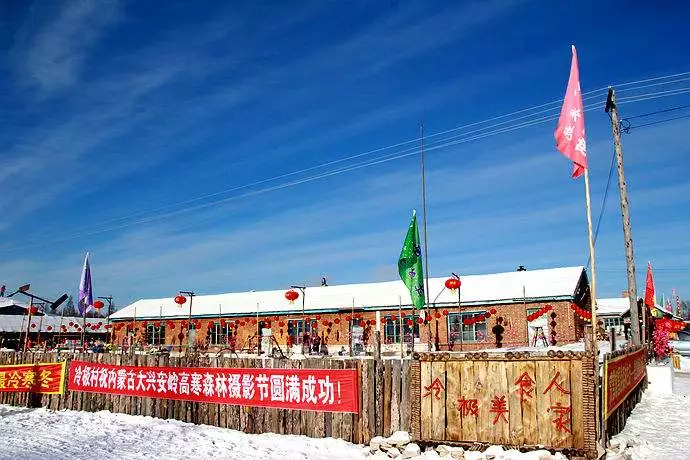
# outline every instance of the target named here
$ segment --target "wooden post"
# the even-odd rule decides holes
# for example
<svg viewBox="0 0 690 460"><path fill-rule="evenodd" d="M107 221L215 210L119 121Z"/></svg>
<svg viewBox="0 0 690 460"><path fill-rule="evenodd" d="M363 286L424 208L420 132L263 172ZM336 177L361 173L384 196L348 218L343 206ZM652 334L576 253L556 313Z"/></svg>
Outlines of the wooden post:
<svg viewBox="0 0 690 460"><path fill-rule="evenodd" d="M375 331L374 354L375 359L380 360L381 358L381 332L377 330L378 331Z"/></svg>
<svg viewBox="0 0 690 460"><path fill-rule="evenodd" d="M422 123L420 126L420 142L421 164L421 181L423 204L423 234L424 240L425 286L426 308L426 315L430 316L430 303L428 257L427 226L426 198L425 175L424 148L424 127ZM427 339L428 343L428 351L432 351L431 330L430 322L427 322L427 331L428 335Z"/></svg>
<svg viewBox="0 0 690 460"><path fill-rule="evenodd" d="M610 347L612 352L616 351L616 342L615 331L615 327L611 327L610 330L610 338L609 336L610 343Z"/></svg>
<svg viewBox="0 0 690 460"><path fill-rule="evenodd" d="M610 115L613 133L617 167L620 197L620 203L623 226L628 284L628 295L630 307L631 321L631 332L633 345L640 345L644 336L644 330L646 326L643 321L641 334L640 327L640 319L638 314L635 266L629 207L629 201L623 163L623 154L620 136L620 129L619 120L616 102L615 90L610 86L606 106L606 110Z"/></svg>

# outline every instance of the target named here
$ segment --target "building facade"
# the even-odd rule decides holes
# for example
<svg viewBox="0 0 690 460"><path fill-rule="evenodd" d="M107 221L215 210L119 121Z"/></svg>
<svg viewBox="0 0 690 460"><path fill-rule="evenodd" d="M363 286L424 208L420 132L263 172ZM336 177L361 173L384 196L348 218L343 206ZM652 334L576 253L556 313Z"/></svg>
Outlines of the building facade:
<svg viewBox="0 0 690 460"><path fill-rule="evenodd" d="M184 303L176 304L173 298L140 300L111 315L112 339L115 345L127 348L132 345L182 351L190 346L209 351L231 350L248 352L267 351L278 348L283 352L322 352L331 354L372 353L378 334L383 353L396 354L431 348L436 350L463 351L502 347L543 346L576 342L582 338L587 320L582 311L588 309L589 287L583 266L462 277L460 289L452 291L445 286L446 278L430 278L430 306L422 311L411 308L409 294L401 281L333 286L310 287L292 290L287 296L285 290L184 297Z"/></svg>

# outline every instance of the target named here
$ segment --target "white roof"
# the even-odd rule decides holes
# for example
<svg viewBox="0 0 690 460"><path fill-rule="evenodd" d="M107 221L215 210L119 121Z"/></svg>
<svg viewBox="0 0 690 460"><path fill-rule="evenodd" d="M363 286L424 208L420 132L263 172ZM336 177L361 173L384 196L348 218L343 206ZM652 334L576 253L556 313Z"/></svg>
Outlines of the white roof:
<svg viewBox="0 0 690 460"><path fill-rule="evenodd" d="M26 305L20 302L15 301L13 298L4 297L0 297L0 308L9 307L13 306L14 305L25 307Z"/></svg>
<svg viewBox="0 0 690 460"><path fill-rule="evenodd" d="M630 308L629 302L629 298L625 297L619 297L617 298L611 298L597 299L597 315L616 315L620 316L628 312Z"/></svg>
<svg viewBox="0 0 690 460"><path fill-rule="evenodd" d="M30 322L36 324L35 328L28 327L30 332L39 332L46 333L48 326L52 327L51 333L58 333L61 325L67 326L67 332L72 333L77 332L75 328L68 325L71 322L76 325L82 325L83 321L82 317L70 317L50 316L45 315L43 316L33 316ZM0 315L0 332L25 332L27 329L28 316L22 315ZM101 325L95 332L88 327L86 329L86 333L102 333L106 332L105 325L107 321L105 318L86 318L85 322L94 325L101 323Z"/></svg>
<svg viewBox="0 0 690 460"><path fill-rule="evenodd" d="M525 299L571 299L583 274L583 266L481 275L461 276L461 300L463 304L508 303ZM317 287L306 287L304 311L319 312L354 309L396 308L401 301L404 307L411 304L409 292L401 280L385 282ZM192 317L211 317L239 315L299 313L302 308L302 295L291 305L285 297L286 290L233 293L213 295L198 295L193 298ZM112 320L138 318L186 318L189 314L190 299L180 307L170 298L140 300L110 315ZM452 293L443 286L447 278L430 278L429 282L430 298L434 304L458 304L458 293Z"/></svg>

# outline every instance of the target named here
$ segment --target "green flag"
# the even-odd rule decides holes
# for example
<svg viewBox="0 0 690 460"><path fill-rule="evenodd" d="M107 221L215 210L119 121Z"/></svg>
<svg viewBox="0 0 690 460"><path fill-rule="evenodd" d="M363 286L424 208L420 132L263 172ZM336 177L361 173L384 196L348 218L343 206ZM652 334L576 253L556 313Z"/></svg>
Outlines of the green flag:
<svg viewBox="0 0 690 460"><path fill-rule="evenodd" d="M398 263L399 273L402 280L410 292L413 305L418 309L422 309L425 304L424 280L420 241L416 218L416 213L414 213L403 245Z"/></svg>

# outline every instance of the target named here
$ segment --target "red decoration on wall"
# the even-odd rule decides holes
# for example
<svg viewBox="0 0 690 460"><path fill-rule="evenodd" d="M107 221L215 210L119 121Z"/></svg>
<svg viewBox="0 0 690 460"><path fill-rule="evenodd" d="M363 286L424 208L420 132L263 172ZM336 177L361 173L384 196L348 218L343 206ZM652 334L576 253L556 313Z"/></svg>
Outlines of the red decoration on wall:
<svg viewBox="0 0 690 460"><path fill-rule="evenodd" d="M406 322L406 323L408 327L412 327L413 325L414 324L412 319L408 319Z"/></svg>
<svg viewBox="0 0 690 460"><path fill-rule="evenodd" d="M338 317L336 317L333 322L337 325L340 324L340 318Z"/></svg>
<svg viewBox="0 0 690 460"><path fill-rule="evenodd" d="M449 312L449 311L444 309L442 312L442 313L444 316L448 316Z"/></svg>
<svg viewBox="0 0 690 460"><path fill-rule="evenodd" d="M436 311L435 316L436 319L440 319L442 315L438 312L437 313Z"/></svg>
<svg viewBox="0 0 690 460"><path fill-rule="evenodd" d="M350 322L352 318L350 315L347 315L346 317L346 321Z"/></svg>
<svg viewBox="0 0 690 460"><path fill-rule="evenodd" d="M359 326L361 327L365 327L366 325L365 321L361 320L359 322Z"/></svg>
<svg viewBox="0 0 690 460"><path fill-rule="evenodd" d="M417 318L417 323L421 325L422 324L424 323L424 320L421 316Z"/></svg>
<svg viewBox="0 0 690 460"><path fill-rule="evenodd" d="M53 330L53 327L51 326L47 326L46 330L49 332Z"/></svg>

